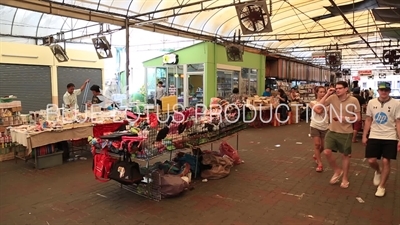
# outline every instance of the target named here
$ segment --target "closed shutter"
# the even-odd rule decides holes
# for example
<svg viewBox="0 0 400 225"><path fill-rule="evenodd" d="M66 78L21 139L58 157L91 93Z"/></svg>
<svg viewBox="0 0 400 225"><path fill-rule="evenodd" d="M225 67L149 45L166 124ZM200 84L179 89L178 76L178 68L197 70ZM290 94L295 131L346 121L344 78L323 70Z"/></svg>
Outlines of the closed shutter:
<svg viewBox="0 0 400 225"><path fill-rule="evenodd" d="M67 88L66 87L68 83L73 83L76 89L80 88L83 83L86 79L90 79L90 86L96 84L102 87L102 69L87 68L67 67L58 67L57 70L58 82L58 86L59 106L63 106L63 96L65 93ZM84 90L81 95L78 96L78 105L80 106L82 102L82 98L84 94ZM89 89L87 97L87 100L91 100L92 97L92 93Z"/></svg>
<svg viewBox="0 0 400 225"><path fill-rule="evenodd" d="M0 96L7 96L12 95L17 96L18 100L22 102L22 112L27 113L30 111L36 111L42 109L46 109L47 104L52 104L51 79L51 71L50 66L29 65L15 64L6 64L0 63Z"/></svg>

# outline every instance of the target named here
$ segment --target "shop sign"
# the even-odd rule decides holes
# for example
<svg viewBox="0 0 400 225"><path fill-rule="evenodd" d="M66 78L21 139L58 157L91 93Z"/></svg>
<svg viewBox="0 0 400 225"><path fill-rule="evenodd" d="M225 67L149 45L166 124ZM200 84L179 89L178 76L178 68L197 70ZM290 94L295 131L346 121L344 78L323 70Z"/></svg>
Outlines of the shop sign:
<svg viewBox="0 0 400 225"><path fill-rule="evenodd" d="M359 70L358 73L359 76L363 76L372 75L372 70Z"/></svg>
<svg viewBox="0 0 400 225"><path fill-rule="evenodd" d="M352 80L355 81L360 81L360 76L352 76Z"/></svg>
<svg viewBox="0 0 400 225"><path fill-rule="evenodd" d="M167 54L163 56L163 64L178 64L179 60L179 58L177 54Z"/></svg>

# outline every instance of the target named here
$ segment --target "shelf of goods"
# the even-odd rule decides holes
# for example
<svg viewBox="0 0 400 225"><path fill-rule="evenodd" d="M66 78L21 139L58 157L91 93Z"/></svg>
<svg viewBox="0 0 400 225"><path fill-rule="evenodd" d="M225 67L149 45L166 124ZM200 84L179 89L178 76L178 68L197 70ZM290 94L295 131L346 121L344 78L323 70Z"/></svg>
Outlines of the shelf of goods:
<svg viewBox="0 0 400 225"><path fill-rule="evenodd" d="M231 95L232 95L232 90L235 88L239 88L239 72L235 71L233 72L227 73L223 71L218 71L217 74L217 91L218 97L227 98Z"/></svg>
<svg viewBox="0 0 400 225"><path fill-rule="evenodd" d="M89 141L92 147L92 151L95 155L94 171L99 179L114 180L119 182L121 187L136 194L158 201L165 197L174 195L170 190L182 191L186 188L190 188L191 179L199 177L212 179L216 175L210 170L203 170L204 158L211 157L218 159L213 163L224 163L225 172L219 176L225 176L229 174L230 168L233 164L228 157L236 159L235 164L239 164L237 152L230 146L231 150L219 152L209 152L199 150L198 146L217 141L236 134L236 144L238 144L238 132L244 129L247 125L242 122L232 123L220 114L205 112L202 116L198 116L193 107L180 112L167 115L158 115L151 113L135 120L127 131L117 132L99 137L89 137ZM115 171L127 171L121 167L125 163L136 168L136 175L139 179L121 182L120 178L115 178ZM169 161L161 161L151 164L154 159L165 154L169 154ZM105 170L103 158L112 158L113 166ZM192 153L184 153L183 149L192 149ZM234 121L235 114L227 118ZM174 158L173 151L178 152ZM141 166L137 162L142 162L145 164ZM222 146L228 146L225 142ZM183 186L176 185L177 182ZM186 187L181 189L178 187Z"/></svg>
<svg viewBox="0 0 400 225"><path fill-rule="evenodd" d="M302 102L306 103L310 103L311 101L315 99L314 88L317 86L312 84L311 84L308 84L304 85L300 85L299 88L300 97L302 101Z"/></svg>
<svg viewBox="0 0 400 225"><path fill-rule="evenodd" d="M5 101L3 97L0 103L0 161L4 161L9 160L14 158L14 153L22 150L19 147L13 143L10 133L7 130L8 127L17 126L22 124L22 118L20 113L22 109L21 101L17 101L13 98L6 100Z"/></svg>
<svg viewBox="0 0 400 225"><path fill-rule="evenodd" d="M285 80L278 80L276 81L277 83L277 89L281 89L288 93L290 91L291 87L291 86L290 82L289 82Z"/></svg>

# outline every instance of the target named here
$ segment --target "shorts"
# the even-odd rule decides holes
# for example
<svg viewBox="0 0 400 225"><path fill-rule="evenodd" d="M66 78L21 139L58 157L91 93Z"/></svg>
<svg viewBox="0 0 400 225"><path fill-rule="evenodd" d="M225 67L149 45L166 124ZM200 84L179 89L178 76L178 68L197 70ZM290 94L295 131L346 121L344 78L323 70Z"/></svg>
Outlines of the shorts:
<svg viewBox="0 0 400 225"><path fill-rule="evenodd" d="M324 139L326 134L329 131L327 130L322 130L312 127L310 127L310 136L313 137L322 137L320 138Z"/></svg>
<svg viewBox="0 0 400 225"><path fill-rule="evenodd" d="M162 107L162 101L157 99L156 102L156 104L160 106L161 109Z"/></svg>
<svg viewBox="0 0 400 225"><path fill-rule="evenodd" d="M372 139L368 139L366 147L365 156L365 158L375 158L379 159L383 158L390 159L394 159L394 161L397 157L397 147L398 141L396 140L388 140Z"/></svg>
<svg viewBox="0 0 400 225"><path fill-rule="evenodd" d="M353 123L353 130L356 131L361 131L362 130L362 126L363 122L361 121L355 121L357 122Z"/></svg>
<svg viewBox="0 0 400 225"><path fill-rule="evenodd" d="M337 152L337 151L345 155L346 156L351 155L352 151L352 138L353 134L351 133L339 133L331 131L328 131L325 136L324 144L325 148L325 149L329 149L333 151L333 152Z"/></svg>

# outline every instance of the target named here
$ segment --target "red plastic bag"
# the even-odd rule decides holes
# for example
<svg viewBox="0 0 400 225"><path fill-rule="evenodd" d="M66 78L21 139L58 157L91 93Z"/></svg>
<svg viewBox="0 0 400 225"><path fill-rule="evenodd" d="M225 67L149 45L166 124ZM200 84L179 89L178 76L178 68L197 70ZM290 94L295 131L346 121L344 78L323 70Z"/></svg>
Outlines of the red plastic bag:
<svg viewBox="0 0 400 225"><path fill-rule="evenodd" d="M241 158L240 158L237 150L235 149L225 141L223 141L220 146L220 151L221 155L226 155L230 158L232 159L234 164L237 165L241 164L242 162Z"/></svg>
<svg viewBox="0 0 400 225"><path fill-rule="evenodd" d="M96 154L94 157L94 166L93 170L96 180L100 181L101 182L106 182L110 180L109 177L108 178L112 166L115 161L112 157L108 155L106 151L104 151L100 154Z"/></svg>
<svg viewBox="0 0 400 225"><path fill-rule="evenodd" d="M149 123L150 127L153 128L157 128L158 126L158 119L156 114L155 113L151 113L148 115Z"/></svg>

